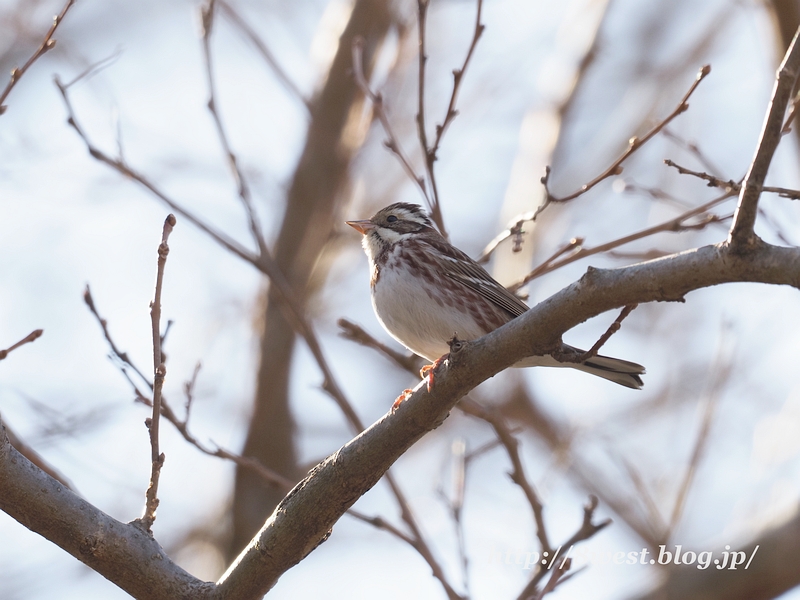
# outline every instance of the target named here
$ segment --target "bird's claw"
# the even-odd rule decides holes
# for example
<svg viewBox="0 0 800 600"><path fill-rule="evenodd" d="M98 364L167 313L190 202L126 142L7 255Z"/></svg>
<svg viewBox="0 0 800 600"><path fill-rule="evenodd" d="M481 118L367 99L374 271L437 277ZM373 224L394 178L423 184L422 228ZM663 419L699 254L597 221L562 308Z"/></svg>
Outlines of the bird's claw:
<svg viewBox="0 0 800 600"><path fill-rule="evenodd" d="M394 402L392 406L392 412L396 411L399 407L403 401L404 401L413 393L413 389L405 389L397 398Z"/></svg>
<svg viewBox="0 0 800 600"><path fill-rule="evenodd" d="M446 361L450 354L446 354L435 361L432 364L423 366L420 370L420 377L427 380L427 387L428 393L432 391L434 384L434 376L439 367Z"/></svg>

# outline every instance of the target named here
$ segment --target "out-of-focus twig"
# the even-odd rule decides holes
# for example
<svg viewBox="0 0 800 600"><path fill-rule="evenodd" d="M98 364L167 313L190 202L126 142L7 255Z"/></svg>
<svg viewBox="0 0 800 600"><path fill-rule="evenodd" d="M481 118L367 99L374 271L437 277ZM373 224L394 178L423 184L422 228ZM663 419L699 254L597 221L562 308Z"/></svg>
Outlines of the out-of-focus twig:
<svg viewBox="0 0 800 600"><path fill-rule="evenodd" d="M346 319L342 318L336 321L341 330L340 335L346 339L376 350L383 354L406 370L416 374L425 362L414 354L408 355L398 351L380 342L367 333L362 327Z"/></svg>
<svg viewBox="0 0 800 600"><path fill-rule="evenodd" d="M362 37L355 37L352 46L353 74L356 84L365 96L371 101L374 113L378 118L388 139L383 143L398 159L407 175L413 180L429 207L431 202L423 177L419 176L415 171L394 133L393 129L386 113L382 93L372 91L364 74L362 57L364 41Z"/></svg>
<svg viewBox="0 0 800 600"><path fill-rule="evenodd" d="M6 358L10 352L28 343L32 343L37 339L43 334L43 329L38 329L33 331L23 338L9 347L5 349L0 350L0 361Z"/></svg>
<svg viewBox="0 0 800 600"><path fill-rule="evenodd" d="M310 113L311 110L311 103L303 94L295 83L279 63L274 55L267 45L247 22L229 3L224 0L216 0L217 4L223 13L235 26L239 28L255 47L273 71L279 80L289 92L303 104Z"/></svg>
<svg viewBox="0 0 800 600"><path fill-rule="evenodd" d="M75 2L75 0L68 0L64 6L60 14L55 16L52 25L41 44L22 67L12 69L9 82L0 94L0 116L6 111L7 106L3 104L13 88L29 68L43 55L54 48L56 44L56 40L51 38L69 10Z"/></svg>
<svg viewBox="0 0 800 600"><path fill-rule="evenodd" d="M711 371L711 380L705 400L705 405L700 425L692 452L687 464L685 473L678 490L666 534L665 544L677 528L684 510L686 500L694 480L705 450L708 446L711 427L723 388L730 380L733 368L732 351L730 341L726 335L727 331L723 328L718 342L717 355Z"/></svg>
<svg viewBox="0 0 800 600"><path fill-rule="evenodd" d="M459 402L459 407L466 413L486 421L493 429L497 437L506 450L512 464L511 478L522 490L532 510L537 529L536 533L543 552L551 553L553 549L550 543L545 526L543 514L544 508L538 494L526 477L519 452L517 439L511 433L500 414L489 409L468 397Z"/></svg>
<svg viewBox="0 0 800 600"><path fill-rule="evenodd" d="M212 63L211 42L216 4L216 0L209 0L209 2L201 7L201 18L203 27L202 42L209 97L207 105L212 116L221 146L225 154L237 187L238 194L246 214L253 239L259 249L259 253L263 256L266 252L267 247L253 203L249 187L230 144L217 107L215 88L215 81Z"/></svg>
<svg viewBox="0 0 800 600"><path fill-rule="evenodd" d="M10 443L24 456L43 471L58 481L73 492L77 492L73 484L59 471L49 463L30 446L18 436L2 418L0 418L0 426L5 432Z"/></svg>

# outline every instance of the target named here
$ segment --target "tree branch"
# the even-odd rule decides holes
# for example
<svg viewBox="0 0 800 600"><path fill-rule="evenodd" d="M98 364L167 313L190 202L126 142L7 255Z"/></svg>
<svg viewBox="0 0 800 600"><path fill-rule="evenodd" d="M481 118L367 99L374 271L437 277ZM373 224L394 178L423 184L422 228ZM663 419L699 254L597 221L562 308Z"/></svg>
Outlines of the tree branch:
<svg viewBox="0 0 800 600"><path fill-rule="evenodd" d="M758 209L758 203L772 158L782 137L783 125L787 107L800 71L800 47L798 43L799 28L779 68L771 100L765 118L761 134L754 157L744 181L728 239L732 250L742 252L757 244L757 237L754 231L754 227Z"/></svg>
<svg viewBox="0 0 800 600"><path fill-rule="evenodd" d="M32 343L37 339L43 334L43 329L38 329L33 331L29 334L17 342L12 345L8 348L0 350L0 360L7 358L8 354L14 350L28 343Z"/></svg>
<svg viewBox="0 0 800 600"><path fill-rule="evenodd" d="M0 94L0 116L6 111L7 106L2 103L8 96L15 85L32 65L37 60L47 52L55 47L57 41L51 38L68 11L75 2L75 0L68 0L62 10L60 14L55 16L51 27L47 33L42 43L24 65L20 68L16 68L12 69L9 82L5 88Z"/></svg>
<svg viewBox="0 0 800 600"><path fill-rule="evenodd" d="M579 280L492 333L454 349L437 374L436 386L429 392L423 380L406 401L318 465L284 499L254 539L213 589L173 566L159 548L141 532L129 544L130 529L79 500L12 450L4 436L0 453L0 507L33 530L43 534L136 597L159 598L153 590L171 589L171 597L203 598L248 599L266 593L286 570L300 561L328 536L337 519L382 477L391 464L426 433L441 424L458 401L475 386L527 356L546 353L567 330L603 312L631 304L658 301L680 301L693 290L729 282L745 281L789 285L800 289L800 249L775 247L760 241L746 254L731 251L727 243L704 247L644 263L616 269L591 269ZM132 565L159 579L158 586L149 578L146 595L142 591L142 579L133 573ZM38 504L30 506L31 496ZM103 550L98 559L97 546Z"/></svg>
<svg viewBox="0 0 800 600"><path fill-rule="evenodd" d="M551 168L546 166L545 175L540 179L545 189L545 200L536 210L533 215L533 220L552 203L563 203L574 199L582 195L607 178L622 173L622 163L664 128L673 120L689 108L688 101L703 79L712 71L710 65L705 65L699 71L695 80L677 106L668 116L654 126L641 138L635 136L630 139L628 147L622 155L616 160L602 173L584 185L578 190L564 197L556 197L552 195L548 187Z"/></svg>

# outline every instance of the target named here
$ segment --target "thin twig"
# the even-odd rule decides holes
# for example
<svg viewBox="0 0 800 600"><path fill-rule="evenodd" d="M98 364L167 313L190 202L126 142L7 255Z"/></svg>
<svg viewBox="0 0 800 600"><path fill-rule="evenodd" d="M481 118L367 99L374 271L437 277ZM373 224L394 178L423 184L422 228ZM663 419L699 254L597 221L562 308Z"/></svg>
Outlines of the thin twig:
<svg viewBox="0 0 800 600"><path fill-rule="evenodd" d="M397 157L406 173L419 189L428 206L431 206L431 201L423 178L416 173L408 158L402 148L393 130L387 115L382 95L378 92L372 92L363 70L363 50L364 40L361 36L357 36L353 39L352 48L353 74L356 84L362 92L372 103L374 112L381 124L387 137L383 144Z"/></svg>
<svg viewBox="0 0 800 600"><path fill-rule="evenodd" d="M710 384L700 425L690 459L689 459L683 479L677 493L666 536L665 543L667 543L679 524L687 498L709 440L709 436L713 420L724 385L729 381L733 367L733 362L730 358L732 350L723 330L718 343L717 354L714 366L711 371L713 379Z"/></svg>
<svg viewBox="0 0 800 600"><path fill-rule="evenodd" d="M561 362L577 363L580 364L596 356L599 351L602 347L610 338L615 333L621 328L621 322L639 305L633 304L624 307L616 319L590 349L579 354L569 353L557 350L552 353L552 356Z"/></svg>
<svg viewBox="0 0 800 600"><path fill-rule="evenodd" d="M116 345L110 334L108 327L107 320L101 317L96 307L90 288L89 284L87 284L83 295L84 301L93 315L94 315L101 327L105 338L109 344L113 355L126 364L138 375L141 380L147 382L152 390L152 384L144 374L136 366L132 361L126 352L121 351Z"/></svg>
<svg viewBox="0 0 800 600"><path fill-rule="evenodd" d="M463 78L465 72L479 40L486 26L481 23L482 8L483 0L477 0L477 6L474 33L468 51L461 68L453 70L453 87L447 109L442 123L436 125L436 135L433 146L429 149L426 149L426 160L429 160L431 164L431 179L433 184L432 164L438 159L437 154L444 134L450 124L458 114L456 107L457 98Z"/></svg>
<svg viewBox="0 0 800 600"><path fill-rule="evenodd" d="M289 76L285 70L281 67L276 58L266 44L250 26L247 22L229 3L224 0L217 0L218 6L229 20L238 27L256 48L273 71L285 88L303 104L310 114L312 107L311 102L305 97L296 84Z"/></svg>
<svg viewBox="0 0 800 600"><path fill-rule="evenodd" d="M175 212L183 217L206 233L222 246L245 261L258 267L259 263L259 257L225 234L161 192L157 187L144 176L135 171L121 158L113 158L93 145L78 122L69 99L68 88L56 75L54 81L60 92L64 101L68 114L67 122L76 132L84 143L90 155L97 160L105 164L124 176L134 181L145 188Z"/></svg>
<svg viewBox="0 0 800 600"><path fill-rule="evenodd" d="M213 119L220 143L225 154L237 188L237 192L240 198L247 217L252 237L262 255L266 252L266 242L253 204L249 186L240 167L236 156L231 147L219 113L217 109L214 73L212 65L211 40L211 35L213 28L216 0L209 0L208 4L201 6L201 13L203 28L202 42L209 97L207 105Z"/></svg>
<svg viewBox="0 0 800 600"><path fill-rule="evenodd" d="M192 405L193 405L194 395L194 390L201 367L201 363L197 362L193 371L192 377L184 383L184 393L186 397L185 406L185 413L184 422L188 424Z"/></svg>
<svg viewBox="0 0 800 600"><path fill-rule="evenodd" d="M800 71L800 46L798 42L799 28L779 68L772 96L754 157L743 183L728 240L732 250L742 252L751 248L758 240L754 230L755 221L758 213L757 209L764 182L773 156L782 137L783 124L787 107Z"/></svg>
<svg viewBox="0 0 800 600"><path fill-rule="evenodd" d="M455 108L459 90L467 67L485 27L481 22L482 8L482 0L477 0L476 18L473 36L464 61L461 68L453 71L453 87L447 109L442 123L436 125L436 133L433 145L429 145L426 128L425 101L425 71L428 58L426 52L426 40L427 18L430 0L418 0L419 67L418 72L418 111L416 117L418 136L425 163L426 171L428 178L431 217L440 229L443 236L448 237L444 226L434 166L443 136L449 125L459 112Z"/></svg>
<svg viewBox="0 0 800 600"><path fill-rule="evenodd" d="M726 193L663 223L594 247L582 247L565 257L539 266L534 269L522 279L510 285L506 286L510 291L515 292L534 279L583 258L604 252L641 239L663 232L677 232L702 228L721 219L715 215L708 215L697 224L686 224L686 221L694 217L701 215L716 205L733 196L733 191Z"/></svg>
<svg viewBox="0 0 800 600"><path fill-rule="evenodd" d="M81 80L90 78L116 62L122 54L122 50L118 47L112 54L88 66L71 81L65 84L65 87L68 88L75 83Z"/></svg>
<svg viewBox="0 0 800 600"><path fill-rule="evenodd" d="M157 275L154 299L151 305L151 317L153 348L154 376L152 408L152 416L148 423L151 446L151 473L150 482L146 494L146 502L144 515L138 520L144 528L149 533L156 517L156 511L159 503L158 496L158 487L161 469L164 463L165 455L159 450L159 428L162 405L162 388L166 373L166 368L161 348L160 318L161 314L161 298L165 265L169 251L168 240L177 220L171 213L166 219L163 226L161 242L158 249Z"/></svg>
<svg viewBox="0 0 800 600"><path fill-rule="evenodd" d="M681 174L690 175L706 181L709 187L719 188L731 191L735 193L739 193L742 187L742 183L731 180L724 180L704 172L695 171L679 165L670 159L665 159L664 163L668 166L675 168ZM762 192L774 193L782 197L794 200L800 200L800 190L770 186L762 186Z"/></svg>
<svg viewBox="0 0 800 600"><path fill-rule="evenodd" d="M190 431L188 426L189 408L187 400L186 418L181 420L172 409L166 398L162 393L161 402L161 415L171 423L187 442L206 455L233 461L238 465L250 469L263 478L267 482L287 490L291 489L296 483L265 467L255 459L241 456L218 446L211 448L201 443ZM87 286L84 298L92 313L100 324L113 356L121 362L120 369L132 387L135 395L136 400L152 408L153 404L151 399L141 392L129 374L125 365L131 369L148 387L152 391L153 383L145 377L127 354L120 351L112 338L105 319L100 316ZM195 375L198 371L196 366Z"/></svg>
<svg viewBox="0 0 800 600"><path fill-rule="evenodd" d="M363 346L375 349L406 370L412 373L418 373L420 369L423 365L424 361L414 354L408 355L398 351L380 342L370 335L360 326L344 318L340 318L337 323L341 330L340 335L346 339L353 341Z"/></svg>
<svg viewBox="0 0 800 600"><path fill-rule="evenodd" d="M597 523L594 522L594 515L599 503L598 498L594 495L589 495L589 501L583 508L583 519L580 527L569 539L558 547L559 555L563 549L565 558L558 559L555 564L556 568L561 568L568 567L571 563L570 555L573 547L578 543L592 537L600 531L611 524L612 520L609 518ZM517 600L526 600L535 596L538 583L543 579L547 572L547 569L539 568L531 580L519 595Z"/></svg>
<svg viewBox="0 0 800 600"><path fill-rule="evenodd" d="M351 508L347 512L347 514L359 520L369 524L376 528L384 530L390 533L405 542L410 546L415 547L415 540L410 537L399 529L381 517L377 516L369 516Z"/></svg>
<svg viewBox="0 0 800 600"><path fill-rule="evenodd" d="M545 526L543 514L544 507L533 485L527 480L519 452L518 446L519 442L513 435L501 415L467 397L460 401L459 406L465 413L486 421L494 430L496 435L506 450L512 464L511 478L522 490L532 510L537 529L536 534L543 552L551 553L553 549L550 543Z"/></svg>
<svg viewBox="0 0 800 600"><path fill-rule="evenodd" d="M623 453L619 453L617 459L624 469L634 488L638 494L638 498L647 516L645 521L649 530L646 536L642 536L649 545L654 546L658 543L666 543L666 535L667 527L656 500L647 485L639 469ZM626 514L630 514L633 508L628 505ZM633 498L634 494L629 494L629 498ZM617 505L616 509L621 508Z"/></svg>
<svg viewBox="0 0 800 600"><path fill-rule="evenodd" d="M55 47L57 41L51 38L68 11L76 1L74 0L68 0L59 15L54 16L52 25L41 44L21 68L13 68L11 72L10 80L0 95L0 116L6 111L7 106L3 104L6 99L16 84L30 67L44 54Z"/></svg>
<svg viewBox="0 0 800 600"><path fill-rule="evenodd" d="M431 180L432 164L428 160L428 153L429 149L425 121L425 71L428 58L426 52L426 34L427 16L430 0L417 0L418 11L418 104L416 118L418 137L424 159L426 171L428 176L428 185L432 188L428 198L432 216L435 209L440 218L441 212L438 206L438 199L435 186L435 180ZM442 235L447 236L439 220L433 219L440 227Z"/></svg>
<svg viewBox="0 0 800 600"><path fill-rule="evenodd" d="M167 196L145 177L131 169L123 160L112 158L95 147L77 122L69 99L67 88L56 78L56 84L62 95L69 114L68 122L84 142L91 156L141 185L162 201L210 236L225 248L251 264L268 277L277 292L281 308L291 327L303 337L322 373L323 378L322 389L328 393L342 411L354 432L359 433L365 429L364 424L339 386L326 360L314 330L300 310L302 305L285 277L266 248L257 256ZM461 598L447 581L444 572L423 537L420 529L405 497L391 473L386 473L385 477L399 505L403 519L409 526L415 538L416 548L429 564L435 577L440 580L449 598L455 600ZM246 457L239 460L247 461Z"/></svg>
<svg viewBox="0 0 800 600"><path fill-rule="evenodd" d="M6 358L10 352L28 343L32 343L37 339L43 334L43 329L38 329L33 331L23 338L11 346L5 349L0 350L0 361Z"/></svg>
<svg viewBox="0 0 800 600"><path fill-rule="evenodd" d="M690 153L708 170L714 172L720 171L700 149L697 143L688 141L676 134L668 127L662 130L663 135L668 139L672 141Z"/></svg>
<svg viewBox="0 0 800 600"><path fill-rule="evenodd" d="M517 252L521 251L522 246L520 242L522 234L524 234L523 225L527 222L533 221L534 211L528 211L518 215L514 218L509 226L498 234L484 249L481 254L476 260L479 264L484 264L489 261L491 256L501 243L510 237L514 237L514 244L511 251Z"/></svg>
<svg viewBox="0 0 800 600"><path fill-rule="evenodd" d="M555 590L558 585L561 581L563 576L570 570L572 561L568 558L559 564L551 571L551 575L547 582L538 595L535 596L535 600L541 600L549 593Z"/></svg>
<svg viewBox="0 0 800 600"><path fill-rule="evenodd" d="M461 565L463 585L466 597L470 597L469 588L469 559L466 548L463 513L465 495L467 464L466 443L463 438L456 438L451 445L449 455L449 480L450 484L449 492L444 489L443 480L436 492L447 506L453 523L457 541Z"/></svg>
<svg viewBox="0 0 800 600"><path fill-rule="evenodd" d="M390 473L386 472L384 476L398 503L401 511L401 517L411 531L412 534L413 546L429 565L433 576L438 579L450 600L465 600L462 596L458 594L449 582L443 569L436 559L430 547L427 543L424 537L407 500L403 492Z"/></svg>
<svg viewBox="0 0 800 600"><path fill-rule="evenodd" d="M553 203L562 203L575 199L588 191L607 178L622 173L622 163L657 134L673 120L689 108L688 101L702 80L710 73L711 69L710 65L705 65L699 71L693 83L676 108L664 119L657 124L641 138L634 136L629 141L628 147L622 155L609 166L606 170L576 191L564 197L556 197L551 194L548 185L551 169L547 167L541 181L545 189L545 200L535 212L533 220L548 206Z"/></svg>

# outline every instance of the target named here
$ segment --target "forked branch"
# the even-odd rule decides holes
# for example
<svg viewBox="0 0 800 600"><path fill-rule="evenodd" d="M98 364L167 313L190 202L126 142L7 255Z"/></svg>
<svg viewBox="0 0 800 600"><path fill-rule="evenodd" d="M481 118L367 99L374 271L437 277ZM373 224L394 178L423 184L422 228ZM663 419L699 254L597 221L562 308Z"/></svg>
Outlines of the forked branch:
<svg viewBox="0 0 800 600"><path fill-rule="evenodd" d="M705 77L712 71L710 65L705 65L699 71L694 81L675 109L665 118L648 131L644 136L640 137L635 136L630 139L628 147L606 170L576 191L566 196L556 197L550 191L548 186L551 169L547 167L541 181L545 189L545 200L534 213L533 220L552 203L563 203L574 199L587 192L605 179L622 173L622 164L634 153L656 135L673 120L689 108L688 100Z"/></svg>

